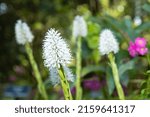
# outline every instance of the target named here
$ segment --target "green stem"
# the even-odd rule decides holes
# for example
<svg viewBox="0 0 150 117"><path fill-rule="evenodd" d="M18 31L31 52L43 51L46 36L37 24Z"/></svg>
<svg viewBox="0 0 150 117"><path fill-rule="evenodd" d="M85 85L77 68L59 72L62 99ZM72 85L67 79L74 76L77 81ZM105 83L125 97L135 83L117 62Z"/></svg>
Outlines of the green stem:
<svg viewBox="0 0 150 117"><path fill-rule="evenodd" d="M72 100L72 94L71 93L69 84L64 74L62 67L59 69L58 68L58 72L59 74L62 87L65 99L68 100Z"/></svg>
<svg viewBox="0 0 150 117"><path fill-rule="evenodd" d="M148 96L150 93L150 75L148 75L147 86L147 91L148 89L147 94Z"/></svg>
<svg viewBox="0 0 150 117"><path fill-rule="evenodd" d="M73 35L71 38L71 45L74 46L75 44L75 37Z"/></svg>
<svg viewBox="0 0 150 117"><path fill-rule="evenodd" d="M38 89L40 93L44 99L48 99L47 93L46 92L45 87L42 80L41 76L36 63L33 56L33 52L29 43L26 43L25 46L26 51L31 64L32 68L34 72L35 77L38 83Z"/></svg>
<svg viewBox="0 0 150 117"><path fill-rule="evenodd" d="M111 66L113 74L114 80L116 87L119 97L120 100L124 100L125 98L123 90L119 80L119 75L116 63L115 62L115 58L113 54L114 53L109 53L108 56Z"/></svg>
<svg viewBox="0 0 150 117"><path fill-rule="evenodd" d="M148 67L150 67L150 58L148 54L147 55Z"/></svg>
<svg viewBox="0 0 150 117"><path fill-rule="evenodd" d="M82 95L81 80L81 54L82 42L81 38L82 39L80 36L77 40L77 46L76 61L76 78L77 76L76 81L76 100L81 100L82 99Z"/></svg>
<svg viewBox="0 0 150 117"><path fill-rule="evenodd" d="M146 94L149 95L150 93L150 73L148 73L147 86ZM150 65L150 58L148 53L147 55L148 67L149 69ZM149 70L148 69L148 71L149 71Z"/></svg>

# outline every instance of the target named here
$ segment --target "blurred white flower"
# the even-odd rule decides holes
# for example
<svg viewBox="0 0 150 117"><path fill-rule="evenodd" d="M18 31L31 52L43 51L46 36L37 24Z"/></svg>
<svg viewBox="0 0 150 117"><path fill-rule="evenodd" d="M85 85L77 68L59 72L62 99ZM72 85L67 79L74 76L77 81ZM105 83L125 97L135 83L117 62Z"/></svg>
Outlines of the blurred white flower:
<svg viewBox="0 0 150 117"><path fill-rule="evenodd" d="M79 36L85 37L87 34L87 25L83 17L81 16L76 16L73 22L73 35L75 38Z"/></svg>
<svg viewBox="0 0 150 117"><path fill-rule="evenodd" d="M2 2L1 4L0 2L0 15L7 13L8 9L8 8L7 4Z"/></svg>
<svg viewBox="0 0 150 117"><path fill-rule="evenodd" d="M105 29L101 32L100 37L99 46L99 50L102 55L109 54L111 52L117 53L119 51L119 47L118 43L111 30L107 29Z"/></svg>
<svg viewBox="0 0 150 117"><path fill-rule="evenodd" d="M142 24L142 20L140 16L136 16L134 19L134 23L136 26L140 26L138 25Z"/></svg>
<svg viewBox="0 0 150 117"><path fill-rule="evenodd" d="M34 37L29 27L26 23L21 21L22 20L18 20L15 26L15 30L16 40L18 44L22 44L23 45L27 42L32 42Z"/></svg>
<svg viewBox="0 0 150 117"><path fill-rule="evenodd" d="M65 41L58 32L51 28L46 34L45 38L43 42L43 51L44 65L49 68L53 67L58 68L56 67L60 68L60 65L64 66L70 63L72 58L69 47L68 46Z"/></svg>
<svg viewBox="0 0 150 117"><path fill-rule="evenodd" d="M50 75L51 83L54 85L56 85L60 83L60 77L58 73L58 68L50 68ZM73 82L74 80L74 76L71 70L72 69L67 68L69 67L63 66L64 74L68 81L69 81Z"/></svg>

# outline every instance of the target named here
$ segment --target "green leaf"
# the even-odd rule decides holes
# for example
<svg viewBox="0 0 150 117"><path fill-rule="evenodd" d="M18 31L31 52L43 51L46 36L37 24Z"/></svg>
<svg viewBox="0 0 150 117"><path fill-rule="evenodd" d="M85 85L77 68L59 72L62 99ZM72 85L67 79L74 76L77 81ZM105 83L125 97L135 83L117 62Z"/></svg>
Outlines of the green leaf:
<svg viewBox="0 0 150 117"><path fill-rule="evenodd" d="M88 23L88 33L89 31L87 38L87 43L89 48L94 49L98 47L99 35L100 31L100 27L97 23L89 22Z"/></svg>
<svg viewBox="0 0 150 117"><path fill-rule="evenodd" d="M122 21L120 21L110 16L107 16L103 18L106 23L105 25L109 24L108 27L111 27L113 30L118 32L121 33L122 37L126 39L130 39L129 38L133 39L135 36L134 30L132 28L132 22L130 18L126 18Z"/></svg>
<svg viewBox="0 0 150 117"><path fill-rule="evenodd" d="M101 29L99 24L91 22L88 22L88 33L89 31L88 35L99 34L100 33L100 29Z"/></svg>
<svg viewBox="0 0 150 117"><path fill-rule="evenodd" d="M136 28L135 29L136 34L138 35L144 31L147 30L149 30L150 26L150 22L146 22L140 25Z"/></svg>
<svg viewBox="0 0 150 117"><path fill-rule="evenodd" d="M89 65L89 66L84 67L81 72L81 76L83 77L88 74L92 72L102 71L103 73L105 71L104 67L100 66L93 65Z"/></svg>
<svg viewBox="0 0 150 117"><path fill-rule="evenodd" d="M99 51L100 50L96 49L92 52L92 58L95 62L97 65L99 61L100 61L101 57L100 53L99 55Z"/></svg>
<svg viewBox="0 0 150 117"><path fill-rule="evenodd" d="M147 70L146 74L150 74L150 70Z"/></svg>
<svg viewBox="0 0 150 117"><path fill-rule="evenodd" d="M116 19L112 17L107 15L108 16L103 17L106 22L109 23L109 27L111 24L111 27L117 30L120 29L124 28L123 27L121 23L121 22ZM105 23L105 25L106 25L106 24Z"/></svg>
<svg viewBox="0 0 150 117"><path fill-rule="evenodd" d="M110 67L108 67L107 70L106 74L106 78L107 80L106 81L108 89L108 92L110 96L113 92L115 88L114 80L113 77L112 72Z"/></svg>
<svg viewBox="0 0 150 117"><path fill-rule="evenodd" d="M122 84L125 86L127 86L129 82L129 78L128 74L123 74L120 78L121 85Z"/></svg>
<svg viewBox="0 0 150 117"><path fill-rule="evenodd" d="M132 60L126 63L119 66L119 70L117 71L119 71L119 75L120 77L128 70L129 70L133 69L135 61L135 59Z"/></svg>
<svg viewBox="0 0 150 117"><path fill-rule="evenodd" d="M136 36L135 32L132 26L132 22L131 18L127 17L128 18L124 18L122 26L123 25L125 26L120 30L124 30L124 32L128 32L127 33L131 39L134 39ZM124 29L124 27L125 27L125 28Z"/></svg>
<svg viewBox="0 0 150 117"><path fill-rule="evenodd" d="M98 44L99 38L98 36L92 36L87 40L88 46L89 48L93 49L98 48Z"/></svg>
<svg viewBox="0 0 150 117"><path fill-rule="evenodd" d="M150 5L149 4L145 4L142 6L143 10L144 10L150 13Z"/></svg>

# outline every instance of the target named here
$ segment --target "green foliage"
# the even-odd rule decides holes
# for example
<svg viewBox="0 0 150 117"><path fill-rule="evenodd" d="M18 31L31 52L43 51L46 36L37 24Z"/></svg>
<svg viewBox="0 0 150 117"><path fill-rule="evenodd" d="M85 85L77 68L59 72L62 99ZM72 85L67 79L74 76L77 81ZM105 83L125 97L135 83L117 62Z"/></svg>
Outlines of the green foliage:
<svg viewBox="0 0 150 117"><path fill-rule="evenodd" d="M92 65L88 65L90 66L87 66L82 69L81 76L83 77L87 75L92 72L98 72L99 71L104 72L105 71L104 67L100 66Z"/></svg>
<svg viewBox="0 0 150 117"><path fill-rule="evenodd" d="M36 85L36 81L33 74L30 63L28 61L27 56L23 47L17 45L15 40L14 27L16 20L21 19L28 23L35 37L32 45L33 49L33 53L38 65L41 74L45 83L46 88L49 95L49 99L62 99L61 91L61 87L57 86L53 87L50 82L49 77L49 71L45 68L44 68L42 56L42 41L46 31L50 28L54 28L59 29L65 39L70 43L71 50L74 56L76 52L76 48L75 44L71 42L72 34L72 26L73 20L76 15L81 15L85 18L87 25L88 31L88 35L82 39L82 67L81 71L82 81L82 87L84 87L84 81L88 79L92 79L96 77L101 83L101 88L97 91L93 91L85 89L83 91L83 99L116 99L115 92L115 87L111 69L108 64L108 58L105 56L101 56L98 49L99 45L99 35L101 31L105 28L111 29L116 37L116 38L119 43L120 51L116 55L116 61L119 71L120 81L123 86L127 91L126 99L145 99L149 98L147 84L149 71L148 63L145 56L139 56L135 58L130 58L128 51L128 46L130 41L134 41L136 37L146 37L148 44L149 49L150 47L150 30L149 32L150 24L150 5L149 1L144 1L140 0L141 4L137 7L134 0L114 0L91 0L89 1L81 0L24 0L6 0L2 2L7 4L8 10L3 14L0 13L0 42L1 40L0 52L0 98L3 99L7 98L3 94L6 85L15 84L23 85L27 85L32 88L31 93L35 92L35 97L28 97L25 99L42 99L37 92ZM14 69L16 65L23 67L26 73L22 74L17 73ZM141 17L142 23L138 25L135 24L134 19L137 15ZM72 66L74 74L76 70L74 60ZM10 81L13 75L16 79L14 81ZM76 86L74 82L71 86L72 87ZM102 81L105 81L104 85Z"/></svg>
<svg viewBox="0 0 150 117"><path fill-rule="evenodd" d="M114 80L112 74L111 68L110 67L106 69L106 79L107 77L106 81L107 80L108 94L111 95L112 95L113 92L115 88Z"/></svg>
<svg viewBox="0 0 150 117"><path fill-rule="evenodd" d="M134 68L135 60L134 58L133 60L129 61L128 62L123 64L119 66L119 74L120 78L127 70L130 70Z"/></svg>
<svg viewBox="0 0 150 117"><path fill-rule="evenodd" d="M150 13L150 4L145 4L141 7L147 12Z"/></svg>

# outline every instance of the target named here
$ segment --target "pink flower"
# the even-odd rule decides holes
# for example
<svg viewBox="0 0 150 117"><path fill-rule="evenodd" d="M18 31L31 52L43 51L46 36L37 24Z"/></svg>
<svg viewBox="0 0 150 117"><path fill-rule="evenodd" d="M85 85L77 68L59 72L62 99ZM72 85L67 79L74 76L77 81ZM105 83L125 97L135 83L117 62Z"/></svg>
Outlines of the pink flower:
<svg viewBox="0 0 150 117"><path fill-rule="evenodd" d="M148 53L148 48L144 47L139 48L141 47L137 47L136 50L139 54L140 55L144 55Z"/></svg>
<svg viewBox="0 0 150 117"><path fill-rule="evenodd" d="M136 52L136 47L135 43L131 42L130 41L128 50L130 55L130 56L134 57L138 55L137 50Z"/></svg>
<svg viewBox="0 0 150 117"><path fill-rule="evenodd" d="M130 56L134 57L138 55L142 55L142 56L148 53L148 48L146 47L147 43L145 38L137 37L135 40L135 44L134 42L130 42L129 45L128 51L129 51Z"/></svg>
<svg viewBox="0 0 150 117"><path fill-rule="evenodd" d="M135 45L138 47L142 47L142 48L146 46L147 43L145 38L137 37L135 40Z"/></svg>

